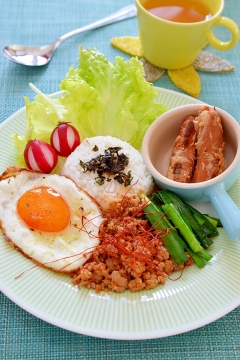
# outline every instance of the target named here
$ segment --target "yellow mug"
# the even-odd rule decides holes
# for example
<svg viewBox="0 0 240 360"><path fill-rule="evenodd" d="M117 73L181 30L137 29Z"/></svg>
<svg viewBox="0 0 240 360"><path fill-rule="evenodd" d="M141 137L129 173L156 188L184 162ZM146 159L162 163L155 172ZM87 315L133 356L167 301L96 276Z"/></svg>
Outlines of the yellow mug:
<svg viewBox="0 0 240 360"><path fill-rule="evenodd" d="M232 20L220 15L224 8L224 0L202 0L209 8L212 16L208 19L199 22L189 23L174 22L162 19L153 15L148 11L144 7L146 0L135 0L136 6L140 40L143 48L144 57L150 62L156 66L167 69L178 69L186 67L192 64L197 57L199 53L207 43L219 50L228 50L235 46L239 40L239 26ZM228 29L231 34L231 39L226 42L217 39L213 32L214 26L222 26Z"/></svg>

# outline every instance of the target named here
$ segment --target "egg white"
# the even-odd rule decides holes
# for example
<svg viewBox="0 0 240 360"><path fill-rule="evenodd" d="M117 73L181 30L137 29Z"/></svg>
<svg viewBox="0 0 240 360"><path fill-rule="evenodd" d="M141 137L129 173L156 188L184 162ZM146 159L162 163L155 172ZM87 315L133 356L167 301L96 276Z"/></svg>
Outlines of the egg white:
<svg viewBox="0 0 240 360"><path fill-rule="evenodd" d="M34 172L22 171L15 175L0 181L0 218L2 231L7 239L18 249L23 253L37 262L56 271L67 272L74 270L85 263L90 254L99 243L98 235L99 227L103 219L101 214L101 210L89 195L77 187L72 180L60 175L47 175ZM48 233L30 229L20 217L17 212L17 203L19 198L28 190L42 185L51 187L57 191L65 201L70 209L71 219L69 224L63 231L55 233ZM88 254L87 257L83 257L83 253ZM84 222L84 230L81 230Z"/></svg>

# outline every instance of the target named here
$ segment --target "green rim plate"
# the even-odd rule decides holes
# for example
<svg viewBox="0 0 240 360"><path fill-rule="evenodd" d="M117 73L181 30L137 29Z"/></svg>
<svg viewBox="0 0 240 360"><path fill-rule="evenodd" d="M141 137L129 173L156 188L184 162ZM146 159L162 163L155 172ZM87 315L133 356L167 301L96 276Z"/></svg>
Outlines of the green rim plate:
<svg viewBox="0 0 240 360"><path fill-rule="evenodd" d="M71 284L71 280L68 276L54 273L46 269L38 267L26 273L18 279L13 279L19 274L32 266L32 262L24 257L10 246L0 234L0 290L17 305L37 317L53 325L78 333L103 338L132 340L157 338L180 334L198 328L216 320L228 313L240 305L240 269L239 265L240 251L240 244L232 242L221 228L220 235L211 248L212 260L205 268L201 270L194 266L186 269L177 281L167 279L165 286L161 285L154 289L132 293L126 291L120 294L114 293L97 293L83 289L79 289ZM1 136L0 153L0 171L3 172L8 165L15 165L15 152L9 135L16 132L23 134L25 130L25 112L24 107L10 117L0 125ZM158 88L158 101L166 105L169 109L191 103L200 103L200 101L183 94L164 89ZM239 179L228 192L239 207L240 205ZM213 211L209 203L200 204L207 213ZM54 97L60 94L56 93Z"/></svg>

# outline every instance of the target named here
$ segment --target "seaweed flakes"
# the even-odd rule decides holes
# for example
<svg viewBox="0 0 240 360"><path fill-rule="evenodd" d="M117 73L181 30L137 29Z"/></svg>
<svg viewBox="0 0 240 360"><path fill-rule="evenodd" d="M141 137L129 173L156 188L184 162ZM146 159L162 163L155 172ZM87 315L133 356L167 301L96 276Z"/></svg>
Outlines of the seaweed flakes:
<svg viewBox="0 0 240 360"><path fill-rule="evenodd" d="M84 173L89 171L90 172L97 173L96 182L99 185L103 185L105 181L110 181L113 179L119 183L124 185L125 187L130 185L132 180L131 170L126 175L123 171L128 164L129 160L128 156L123 153L118 152L123 148L119 147L110 147L105 150L104 154L101 154L87 162L80 161L80 165L83 169ZM112 178L109 176L113 176Z"/></svg>
<svg viewBox="0 0 240 360"><path fill-rule="evenodd" d="M97 152L99 150L97 145L95 145L92 149L92 151Z"/></svg>

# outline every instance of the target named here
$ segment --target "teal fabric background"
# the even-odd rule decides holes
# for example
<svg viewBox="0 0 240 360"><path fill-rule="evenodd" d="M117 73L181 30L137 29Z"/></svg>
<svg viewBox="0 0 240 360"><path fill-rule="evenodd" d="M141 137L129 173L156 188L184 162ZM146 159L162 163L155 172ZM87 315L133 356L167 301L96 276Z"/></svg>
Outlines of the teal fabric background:
<svg viewBox="0 0 240 360"><path fill-rule="evenodd" d="M218 320L202 328L183 334L167 338L138 341L120 341L95 338L73 333L56 327L36 318L20 308L0 292L0 359L8 360L23 359L65 359L69 360L78 359L167 359L240 359L240 307ZM54 40L64 33L97 20L133 2L132 0L90 0L86 1L80 0L9 0L0 2L0 47L15 43L31 45L44 45ZM106 55L109 60L113 60L119 55L127 59L129 57L110 45L110 38L129 35L138 36L137 20L134 18L74 37L61 45L57 50L51 62L47 66L38 68L27 68L10 62L0 55L0 122L4 121L12 114L24 105L23 95L33 99L34 95L28 85L30 81L44 92L49 94L59 90L59 84L71 65L77 65L78 51L78 46L89 47L95 47ZM201 79L202 87L199 99L224 109L230 113L240 122L240 48L239 43L232 51L222 52L207 47L207 50L231 62L236 68L234 72L222 74L199 73ZM233 19L240 25L240 2L236 0L226 0L223 14ZM173 84L166 74L153 85L181 92ZM227 31L217 27L216 31L223 40L228 39L229 35Z"/></svg>

